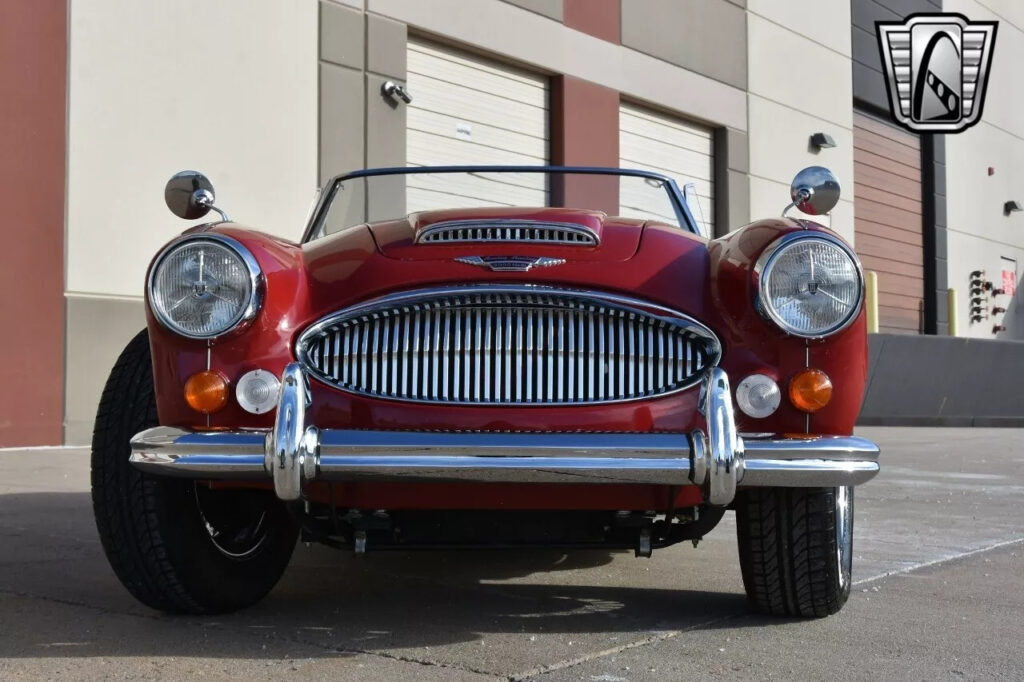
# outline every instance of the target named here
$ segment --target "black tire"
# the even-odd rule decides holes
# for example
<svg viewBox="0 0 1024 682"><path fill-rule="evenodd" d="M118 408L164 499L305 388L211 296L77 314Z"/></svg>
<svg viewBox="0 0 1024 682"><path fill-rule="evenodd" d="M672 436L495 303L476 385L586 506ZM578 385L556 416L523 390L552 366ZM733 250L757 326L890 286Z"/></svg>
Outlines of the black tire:
<svg viewBox="0 0 1024 682"><path fill-rule="evenodd" d="M129 464L131 436L157 423L148 332L142 331L127 346L118 359L106 383L97 413L92 444L92 501L101 543L115 574L133 596L150 607L172 613L203 614L228 612L256 603L274 587L286 567L295 546L298 531L285 506L268 491L214 489L189 480L150 476L139 471Z"/></svg>
<svg viewBox="0 0 1024 682"><path fill-rule="evenodd" d="M743 491L738 495L736 506L739 555L743 581L748 598L759 611L778 616L801 617L823 617L839 612L850 594L853 522L853 487L840 488L769 488Z"/></svg>

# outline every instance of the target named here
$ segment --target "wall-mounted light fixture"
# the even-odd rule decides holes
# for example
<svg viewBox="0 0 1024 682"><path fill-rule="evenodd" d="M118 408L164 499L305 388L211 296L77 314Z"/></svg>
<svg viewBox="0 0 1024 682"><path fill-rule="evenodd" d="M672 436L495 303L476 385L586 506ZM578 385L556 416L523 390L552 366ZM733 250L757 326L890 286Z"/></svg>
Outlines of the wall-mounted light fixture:
<svg viewBox="0 0 1024 682"><path fill-rule="evenodd" d="M398 84L390 80L388 80L381 85L381 94L385 97L396 103L399 99L407 104L412 103L412 97L410 92L403 86Z"/></svg>
<svg viewBox="0 0 1024 682"><path fill-rule="evenodd" d="M1024 206L1019 202L1015 200L1011 200L1004 203L1004 215L1009 216L1013 212L1019 212L1024 210Z"/></svg>
<svg viewBox="0 0 1024 682"><path fill-rule="evenodd" d="M820 151L821 149L830 148L834 148L836 144L833 138L828 134L821 132L811 134L810 141L811 146Z"/></svg>

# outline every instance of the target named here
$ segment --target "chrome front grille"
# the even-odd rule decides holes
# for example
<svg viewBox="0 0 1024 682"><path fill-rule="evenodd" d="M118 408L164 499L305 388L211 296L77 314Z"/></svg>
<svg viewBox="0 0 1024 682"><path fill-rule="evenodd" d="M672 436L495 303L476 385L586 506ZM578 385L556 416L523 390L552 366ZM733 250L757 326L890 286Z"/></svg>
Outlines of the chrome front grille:
<svg viewBox="0 0 1024 682"><path fill-rule="evenodd" d="M318 379L344 390L380 398L448 404L513 405L572 405L622 401L662 395L694 386L705 368L719 362L720 343L710 330L685 315L638 301L594 292L573 292L542 287L497 285L414 292L386 297L327 317L302 334L297 351L300 362Z"/></svg>
<svg viewBox="0 0 1024 682"><path fill-rule="evenodd" d="M595 231L583 224L524 220L498 219L494 220L467 220L447 221L433 224L423 229L417 236L416 243L506 242L525 243L540 243L552 245L596 246L599 241Z"/></svg>

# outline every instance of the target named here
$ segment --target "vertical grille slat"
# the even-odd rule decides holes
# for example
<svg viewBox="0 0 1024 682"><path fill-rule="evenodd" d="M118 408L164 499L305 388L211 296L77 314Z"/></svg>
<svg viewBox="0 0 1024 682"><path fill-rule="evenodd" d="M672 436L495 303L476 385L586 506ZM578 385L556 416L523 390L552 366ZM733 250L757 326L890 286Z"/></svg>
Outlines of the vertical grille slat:
<svg viewBox="0 0 1024 682"><path fill-rule="evenodd" d="M577 405L657 396L693 385L703 369L718 362L718 345L712 334L692 321L674 324L670 317L652 317L639 308L624 308L574 292L492 294L486 292L427 298L335 316L338 321L315 326L300 339L300 360L316 375L342 389L378 397L445 404L518 405L528 404Z"/></svg>

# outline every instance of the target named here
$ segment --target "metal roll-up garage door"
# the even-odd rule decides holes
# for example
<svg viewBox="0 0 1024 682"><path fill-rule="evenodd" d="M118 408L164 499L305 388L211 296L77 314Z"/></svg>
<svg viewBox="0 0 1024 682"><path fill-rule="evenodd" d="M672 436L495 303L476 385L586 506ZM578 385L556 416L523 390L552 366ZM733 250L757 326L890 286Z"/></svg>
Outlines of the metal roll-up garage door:
<svg viewBox="0 0 1024 682"><path fill-rule="evenodd" d="M922 311L924 285L922 226L922 189L920 140L917 136L860 112L854 112L854 195L855 247L866 270L878 272L879 332L918 333L922 330Z"/></svg>
<svg viewBox="0 0 1024 682"><path fill-rule="evenodd" d="M684 119L641 108L630 104L622 104L620 108L620 167L657 171L675 179L681 188L687 183L695 183L700 207L700 214L694 211L696 219L701 222L707 234L713 234L713 203L714 197L713 134L710 128ZM640 205L643 201L642 192L637 196L630 196L624 183L621 201L623 215L632 215L646 207ZM675 221L675 216L660 216L653 209L651 217Z"/></svg>
<svg viewBox="0 0 1024 682"><path fill-rule="evenodd" d="M407 57L408 87L414 98L407 111L407 164L411 166L483 164L541 165L548 163L548 81L545 77L473 54L418 40L409 40ZM496 182L496 178L458 176L458 186L452 187L453 176L442 182L431 176L408 176L408 211L467 206L503 205L544 206L547 202L546 179L540 174L527 174L505 182Z"/></svg>

